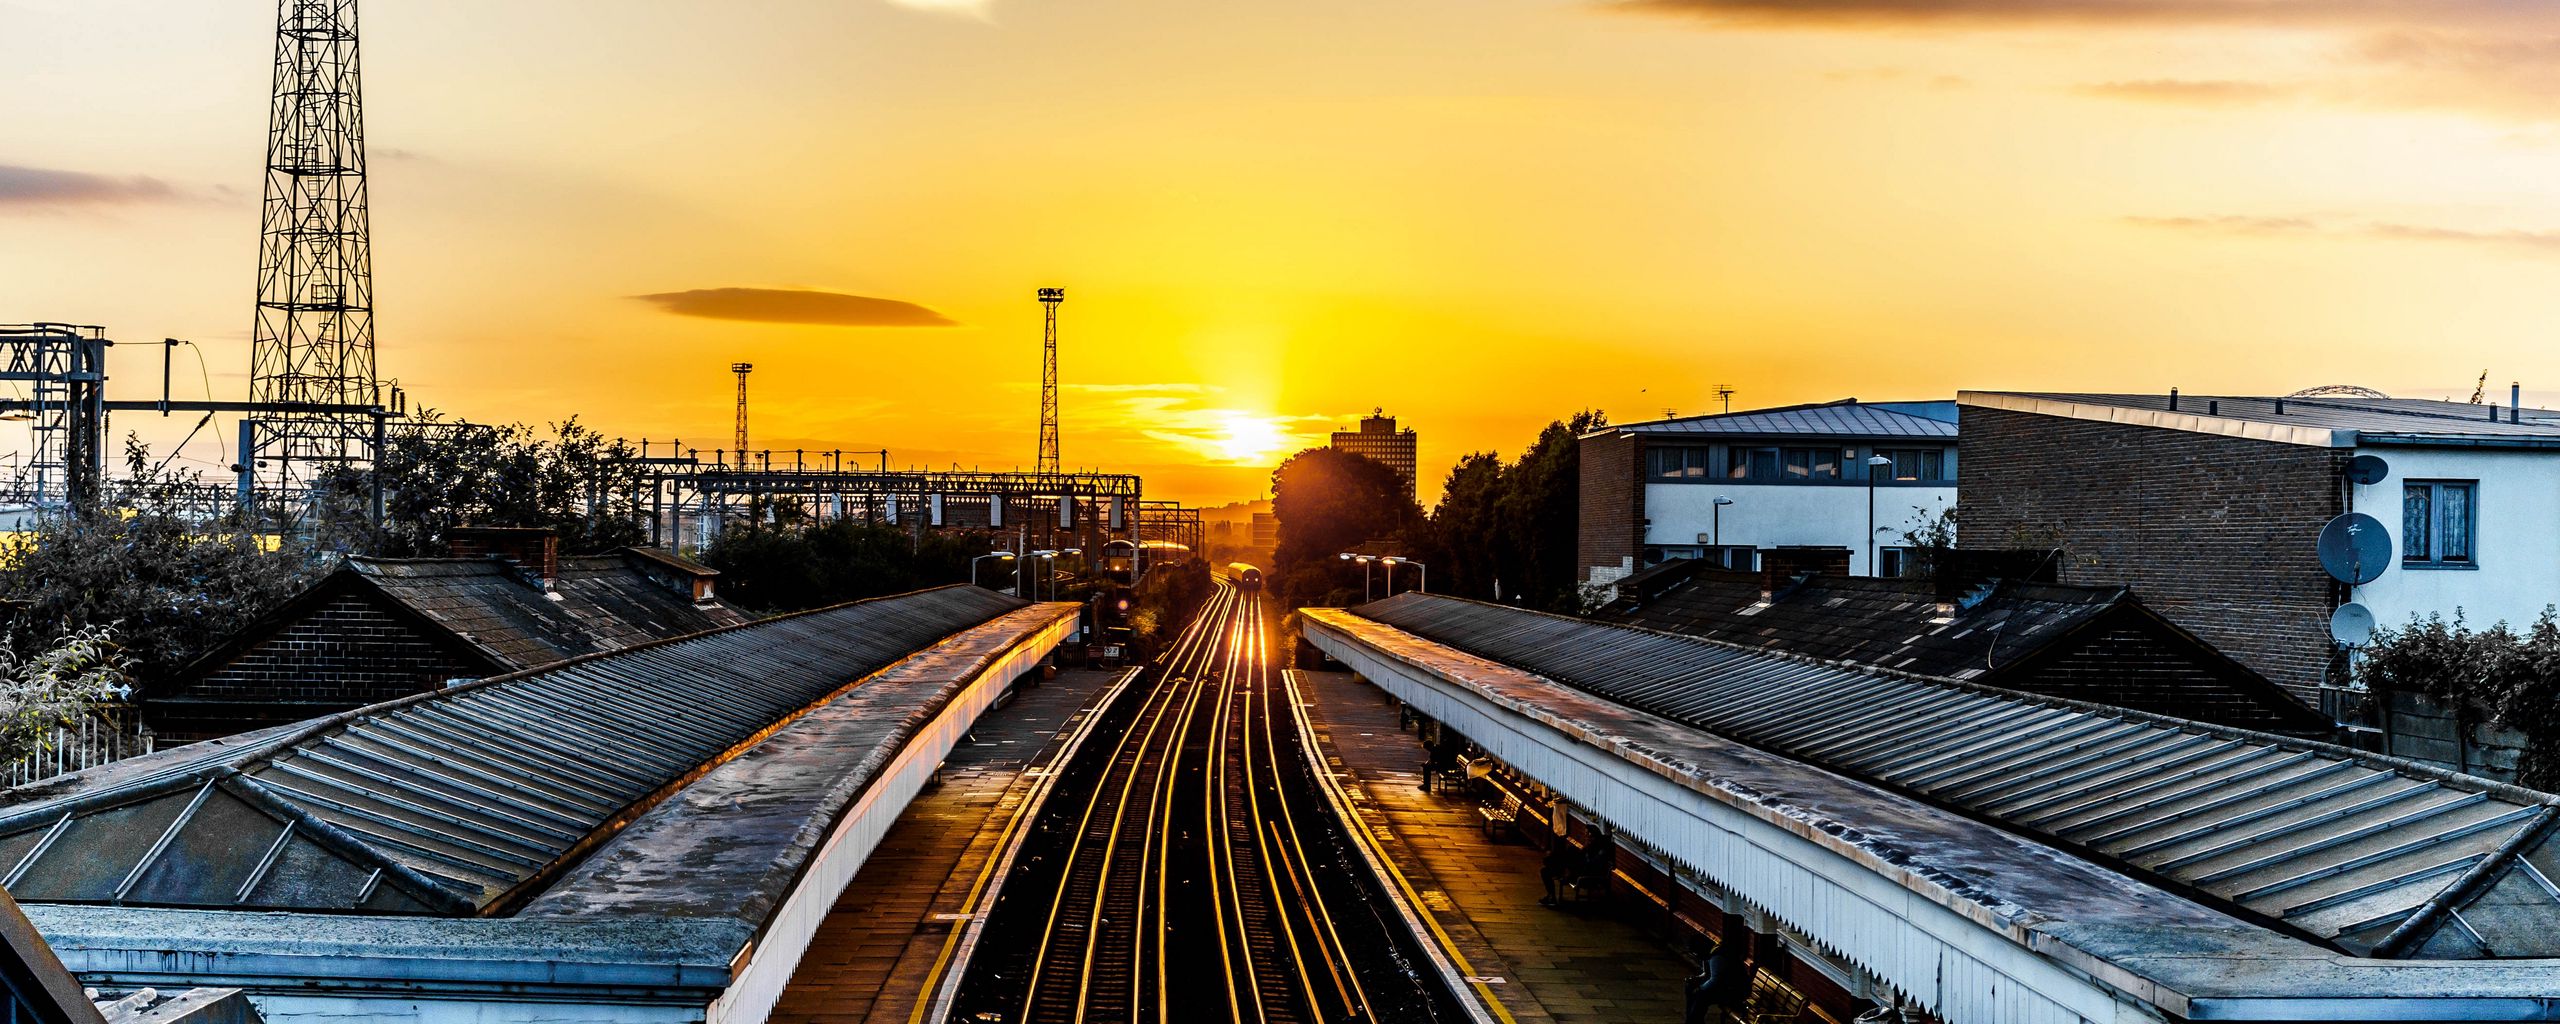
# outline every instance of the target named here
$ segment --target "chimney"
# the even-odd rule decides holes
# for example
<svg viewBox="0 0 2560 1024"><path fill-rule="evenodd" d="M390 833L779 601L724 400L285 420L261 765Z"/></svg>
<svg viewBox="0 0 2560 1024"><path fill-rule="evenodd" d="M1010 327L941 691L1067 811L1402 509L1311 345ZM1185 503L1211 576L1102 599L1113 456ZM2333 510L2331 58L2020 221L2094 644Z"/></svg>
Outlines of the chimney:
<svg viewBox="0 0 2560 1024"><path fill-rule="evenodd" d="M2510 396L2511 410L2511 420L2520 421L2521 397L2521 389L2520 382L2511 382L2511 392Z"/></svg>
<svg viewBox="0 0 2560 1024"><path fill-rule="evenodd" d="M2168 411L2178 411L2179 407L2179 389L2173 387L2169 392L2168 397Z"/></svg>
<svg viewBox="0 0 2560 1024"><path fill-rule="evenodd" d="M1759 559L1760 565L1759 575L1760 581L1760 601L1765 604L1773 600L1777 583L1780 577L1780 570L1773 564L1775 559L1764 557Z"/></svg>
<svg viewBox="0 0 2560 1024"><path fill-rule="evenodd" d="M559 571L558 536L550 530L540 528L467 526L454 529L448 539L453 555L459 558L496 558L510 563L533 579L548 594L555 594Z"/></svg>
<svg viewBox="0 0 2560 1024"><path fill-rule="evenodd" d="M2280 416L2285 414L2285 398L2278 397L2274 400L2273 407L2274 414Z"/></svg>

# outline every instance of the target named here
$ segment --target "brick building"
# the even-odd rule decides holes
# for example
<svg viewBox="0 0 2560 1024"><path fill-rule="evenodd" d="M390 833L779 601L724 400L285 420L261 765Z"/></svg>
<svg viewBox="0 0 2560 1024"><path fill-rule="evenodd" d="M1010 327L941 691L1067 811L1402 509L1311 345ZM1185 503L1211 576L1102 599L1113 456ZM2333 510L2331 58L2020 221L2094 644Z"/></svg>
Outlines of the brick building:
<svg viewBox="0 0 2560 1024"><path fill-rule="evenodd" d="M1853 575L1901 575L1906 555L1900 536L1955 502L1958 433L1953 402L1862 403L1852 400L1610 426L1579 438L1580 498L1577 562L1582 583L1605 586L1647 566L1693 558L1747 571L1774 557L1799 565L1836 564Z"/></svg>
<svg viewBox="0 0 2560 1024"><path fill-rule="evenodd" d="M745 621L747 617L714 595L714 570L660 551L634 548L597 556L560 556L555 536L543 531L475 530L453 539L459 557L436 559L355 559L170 678L146 685L141 719L165 747L343 711L472 679Z"/></svg>
<svg viewBox="0 0 2560 1024"><path fill-rule="evenodd" d="M1370 417L1363 418L1356 431L1339 431L1331 433L1330 448L1360 455L1396 471L1403 482L1408 497L1415 496L1418 465L1418 436L1412 428L1397 429L1397 419L1384 415L1381 407Z"/></svg>
<svg viewBox="0 0 2560 1024"><path fill-rule="evenodd" d="M2312 704L2336 711L2344 704L2339 658L2326 626L2334 608L2354 599L2389 627L2429 613L2523 626L2560 597L2560 412L2410 399L2057 394L1966 392L1959 397L1966 443L1959 539L1965 548L2056 549L2059 578L2068 583L2132 586L2154 608ZM2396 557L2378 581L2354 589L2331 579L2318 562L2315 538L2331 518L2360 509L2382 522ZM2373 484L2351 483L2344 469L2358 455L2378 456L2388 468Z"/></svg>
<svg viewBox="0 0 2560 1024"><path fill-rule="evenodd" d="M1940 588L1924 580L1724 571L1697 561L1666 562L1620 581L1618 601L1594 617L1757 648L2257 730L2328 739L2337 731L2331 719L2305 707L2280 687L2149 608L2125 587L2072 585L1994 578Z"/></svg>

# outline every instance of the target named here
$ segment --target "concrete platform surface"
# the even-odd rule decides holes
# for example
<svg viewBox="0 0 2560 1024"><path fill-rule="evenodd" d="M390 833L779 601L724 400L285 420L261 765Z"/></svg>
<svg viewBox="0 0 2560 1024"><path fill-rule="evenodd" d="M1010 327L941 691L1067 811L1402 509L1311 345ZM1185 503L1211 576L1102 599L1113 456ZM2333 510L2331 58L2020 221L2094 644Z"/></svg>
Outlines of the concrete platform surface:
<svg viewBox="0 0 2560 1024"><path fill-rule="evenodd" d="M1482 986L1518 1024L1621 1024L1682 1019L1682 985L1693 968L1671 948L1600 907L1542 907L1541 852L1521 840L1488 840L1474 802L1455 795L1423 793L1419 787L1424 751L1414 731L1399 728L1398 704L1386 693L1345 672L1296 672L1322 751L1343 780L1359 813L1475 978L1501 979Z"/></svg>
<svg viewBox="0 0 2560 1024"><path fill-rule="evenodd" d="M1020 691L1010 703L985 713L973 734L976 742L956 747L945 760L938 782L912 801L827 915L770 1018L776 1024L906 1024L914 1018L957 927L965 925L972 893L1039 777L1028 769L1048 767L1064 745L1058 738L1087 715L1120 672L1073 669L1040 686Z"/></svg>

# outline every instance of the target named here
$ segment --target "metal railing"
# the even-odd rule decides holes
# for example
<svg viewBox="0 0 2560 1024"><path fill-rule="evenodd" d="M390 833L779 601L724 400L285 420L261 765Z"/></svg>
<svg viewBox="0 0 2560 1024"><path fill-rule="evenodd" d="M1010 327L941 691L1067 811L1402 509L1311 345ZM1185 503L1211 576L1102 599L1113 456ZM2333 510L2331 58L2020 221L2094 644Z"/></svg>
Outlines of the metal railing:
<svg viewBox="0 0 2560 1024"><path fill-rule="evenodd" d="M13 787L154 752L156 738L141 725L136 709L126 706L101 709L82 718L75 726L55 728L40 750L8 766L0 776L0 784Z"/></svg>

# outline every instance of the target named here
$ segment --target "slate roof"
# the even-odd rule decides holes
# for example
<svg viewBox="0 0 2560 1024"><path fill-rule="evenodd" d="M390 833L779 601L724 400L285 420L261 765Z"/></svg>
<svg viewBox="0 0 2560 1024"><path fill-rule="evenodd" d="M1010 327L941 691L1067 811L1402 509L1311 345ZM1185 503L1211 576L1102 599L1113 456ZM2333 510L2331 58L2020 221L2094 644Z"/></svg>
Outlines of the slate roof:
<svg viewBox="0 0 2560 1024"><path fill-rule="evenodd" d="M2560 820L2560 797L2335 746L1949 681L1746 649L1722 642L1411 592L1353 609L1364 618L1751 746L1923 799L2088 856L2150 882L2357 955L2444 958L2560 956L2560 850L2549 841Z"/></svg>
<svg viewBox="0 0 2560 1024"><path fill-rule="evenodd" d="M1685 580L1636 588L1621 580L1622 600L1596 615L1601 619L1757 648L2217 721L2230 725L2306 735L2327 736L2335 727L2274 684L2143 606L2128 589L1987 580L1943 603L1926 581L1821 575L1775 580L1764 604L1762 579L1755 574L1700 568ZM2054 662L2062 653L2105 638L2116 642L2064 674ZM2139 649L2122 641L2128 630L2142 635ZM2108 687L2110 672L2127 685Z"/></svg>
<svg viewBox="0 0 2560 1024"><path fill-rule="evenodd" d="M522 668L744 622L748 616L716 599L702 606L658 581L633 561L643 557L659 560L673 556L627 552L560 558L555 601L522 569L499 559L350 559L344 571L425 619L448 630L501 667Z"/></svg>
<svg viewBox="0 0 2560 1024"><path fill-rule="evenodd" d="M494 677L297 725L148 755L0 794L0 886L31 902L472 915L505 909L668 791L849 684L1027 602L974 587L954 586L769 619Z"/></svg>
<svg viewBox="0 0 2560 1024"><path fill-rule="evenodd" d="M1917 414L1887 405L1866 404L1850 399L1833 402L1614 425L1606 431L1668 436L1691 435L1724 436L1797 436L1809 438L1920 438L1953 439L1959 435L1956 422Z"/></svg>

